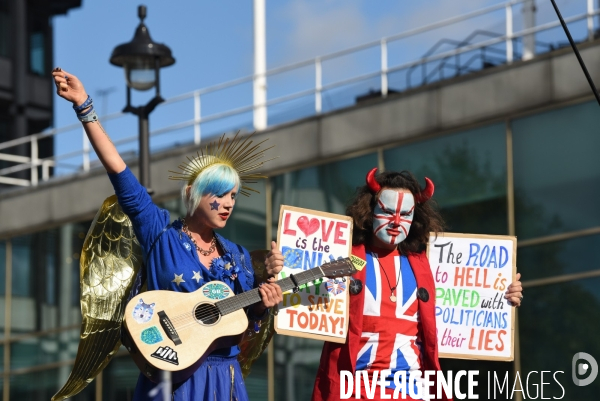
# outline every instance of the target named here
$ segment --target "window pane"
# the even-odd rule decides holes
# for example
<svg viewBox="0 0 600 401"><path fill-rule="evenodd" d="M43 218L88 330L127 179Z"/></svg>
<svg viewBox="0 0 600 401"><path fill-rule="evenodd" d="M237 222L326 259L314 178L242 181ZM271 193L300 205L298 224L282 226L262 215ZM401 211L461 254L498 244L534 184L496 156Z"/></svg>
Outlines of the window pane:
<svg viewBox="0 0 600 401"><path fill-rule="evenodd" d="M581 229L600 225L600 165L598 161L598 149L600 149L600 137L598 133L598 106L595 101L516 120L512 123L514 155L515 199L516 223L517 235L522 239Z"/></svg>
<svg viewBox="0 0 600 401"><path fill-rule="evenodd" d="M498 124L403 146L385 151L384 156L386 170L400 171L405 170L411 171L424 186L424 177L429 177L435 184L434 198L438 203L447 226L446 231L453 232L495 234L507 234L506 165L506 149L505 128L504 124Z"/></svg>
<svg viewBox="0 0 600 401"><path fill-rule="evenodd" d="M600 278L588 278L588 279L526 289L527 296L519 312L519 326L522 370L521 374L524 378L530 370L539 372L532 375L539 384L540 371L563 371L565 374L557 374L557 379L564 388L565 394L563 399L576 400L595 400L600 392L600 380L597 379L589 385L580 387L573 384L571 375L572 357L579 352L586 352L598 359L600 355L600 342L598 342L598 333L600 329ZM560 398L563 392L550 375L546 374L544 380L552 384L544 386L544 397ZM530 394L528 398L534 398L535 394Z"/></svg>
<svg viewBox="0 0 600 401"><path fill-rule="evenodd" d="M10 377L10 400L47 401L61 388L64 383L59 378L58 370L54 369L33 373L18 375ZM71 401L95 401L95 383L93 382L79 394L69 399Z"/></svg>
<svg viewBox="0 0 600 401"><path fill-rule="evenodd" d="M355 192L357 187L364 185L367 172L377 165L377 154L370 154L364 156L300 170L280 175L272 178L273 210L273 235L276 235L280 205L288 205L345 215L345 209Z"/></svg>
<svg viewBox="0 0 600 401"><path fill-rule="evenodd" d="M32 260L32 256L34 253L32 249L32 238L31 234L26 236L18 237L12 239L12 295L17 296L26 297L31 295L31 282Z"/></svg>
<svg viewBox="0 0 600 401"><path fill-rule="evenodd" d="M268 399L268 382L267 359L267 349L261 356L253 363L250 374L245 379L245 384L250 400L255 401L260 401Z"/></svg>
<svg viewBox="0 0 600 401"><path fill-rule="evenodd" d="M554 242L535 246L520 247L518 250L518 271L523 275L522 280L528 280L600 269L600 254L592 250L600 249L600 235L594 235L563 241Z"/></svg>
<svg viewBox="0 0 600 401"><path fill-rule="evenodd" d="M319 363L323 342L320 341L288 336L282 336L274 335L275 361L275 400L297 401L310 400Z"/></svg>
<svg viewBox="0 0 600 401"><path fill-rule="evenodd" d="M44 46L45 37L43 32L35 32L30 35L30 71L37 75L43 76L45 72L44 64L45 54L45 44Z"/></svg>
<svg viewBox="0 0 600 401"><path fill-rule="evenodd" d="M0 9L0 57L8 57L10 54L10 39L9 41L11 27L9 15L7 11L3 9ZM0 7L4 8L4 4L0 4Z"/></svg>
<svg viewBox="0 0 600 401"><path fill-rule="evenodd" d="M107 401L118 400L129 401L133 399L133 395L139 374L139 370L128 354L120 357L115 357L105 369L103 373L102 382L103 392L102 399Z"/></svg>
<svg viewBox="0 0 600 401"><path fill-rule="evenodd" d="M0 241L0 296L4 299L5 292L6 266L6 241ZM3 311L2 314L2 319L0 319L0 323L4 328Z"/></svg>
<svg viewBox="0 0 600 401"><path fill-rule="evenodd" d="M17 341L11 343L11 370L29 368L40 365L75 359L80 339L80 329L73 329L64 332L47 334L43 336L30 337ZM71 368L69 367L61 367L65 381Z"/></svg>

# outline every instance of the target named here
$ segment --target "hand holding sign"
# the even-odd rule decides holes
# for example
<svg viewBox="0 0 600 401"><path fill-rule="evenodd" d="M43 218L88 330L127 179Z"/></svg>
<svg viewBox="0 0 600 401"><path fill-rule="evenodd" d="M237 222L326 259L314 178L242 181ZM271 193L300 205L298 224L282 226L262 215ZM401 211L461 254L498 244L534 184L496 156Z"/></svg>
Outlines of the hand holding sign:
<svg viewBox="0 0 600 401"><path fill-rule="evenodd" d="M275 241L271 241L271 250L266 256L265 263L266 269L268 276L275 276L282 270L283 266L284 258Z"/></svg>
<svg viewBox="0 0 600 401"><path fill-rule="evenodd" d="M522 290L522 286L520 280L521 274L517 272L516 277L516 281L515 281L509 285L505 295L505 297L512 305L517 307L521 306L521 304L523 297Z"/></svg>

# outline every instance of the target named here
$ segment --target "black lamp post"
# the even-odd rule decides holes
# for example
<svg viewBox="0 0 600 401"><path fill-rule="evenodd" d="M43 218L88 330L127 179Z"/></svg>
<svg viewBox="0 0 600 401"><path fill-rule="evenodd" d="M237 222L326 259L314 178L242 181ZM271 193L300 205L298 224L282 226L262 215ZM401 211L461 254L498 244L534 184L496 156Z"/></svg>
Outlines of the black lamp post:
<svg viewBox="0 0 600 401"><path fill-rule="evenodd" d="M140 21L133 38L130 42L118 45L113 51L110 60L111 64L124 68L127 85L127 104L123 111L137 115L139 119L139 157L140 183L150 191L149 144L149 132L148 117L157 105L164 101L160 94L159 75L160 68L174 64L175 60L172 56L170 48L163 44L153 42L143 21L146 16L146 6L141 5L137 8ZM145 105L135 107L131 105L131 88L142 91L150 89L155 86L155 96Z"/></svg>

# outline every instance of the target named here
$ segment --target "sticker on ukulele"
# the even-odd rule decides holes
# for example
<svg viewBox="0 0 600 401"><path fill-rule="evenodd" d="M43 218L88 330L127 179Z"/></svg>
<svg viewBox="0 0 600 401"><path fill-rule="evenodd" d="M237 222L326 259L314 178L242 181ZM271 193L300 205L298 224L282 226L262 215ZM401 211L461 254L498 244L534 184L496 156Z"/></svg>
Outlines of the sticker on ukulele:
<svg viewBox="0 0 600 401"><path fill-rule="evenodd" d="M208 298L218 300L226 298L230 293L230 289L227 285L220 283L208 283L203 288L203 295Z"/></svg>
<svg viewBox="0 0 600 401"><path fill-rule="evenodd" d="M170 348L171 347L165 346L167 347L159 347L152 355L151 353L151 357L170 363L176 365L178 365L178 359L177 352Z"/></svg>
<svg viewBox="0 0 600 401"><path fill-rule="evenodd" d="M138 304L134 307L133 312L133 317L136 322L140 323L144 323L148 322L153 317L154 311L155 303L149 304L144 303L140 297Z"/></svg>
<svg viewBox="0 0 600 401"><path fill-rule="evenodd" d="M328 292L334 294L332 295L337 295L345 291L346 289L346 284L343 282L336 279L332 280L330 280L326 283L326 287Z"/></svg>
<svg viewBox="0 0 600 401"><path fill-rule="evenodd" d="M351 255L350 258L351 261L356 270L361 271L366 265L366 261L354 255Z"/></svg>
<svg viewBox="0 0 600 401"><path fill-rule="evenodd" d="M153 326L151 327L146 329L142 331L141 335L141 339L144 343L152 345L163 341L163 338L160 332L157 327L158 326Z"/></svg>

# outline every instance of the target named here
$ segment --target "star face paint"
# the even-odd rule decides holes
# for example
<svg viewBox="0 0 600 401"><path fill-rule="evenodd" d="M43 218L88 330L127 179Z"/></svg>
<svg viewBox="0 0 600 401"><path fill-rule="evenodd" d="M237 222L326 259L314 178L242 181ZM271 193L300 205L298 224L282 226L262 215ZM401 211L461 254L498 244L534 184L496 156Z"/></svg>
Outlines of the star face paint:
<svg viewBox="0 0 600 401"><path fill-rule="evenodd" d="M385 243L396 245L405 240L408 235L413 220L414 208L415 207L414 196L409 192L403 192L398 190L384 189L380 194L378 201L374 209L373 230L378 239Z"/></svg>
<svg viewBox="0 0 600 401"><path fill-rule="evenodd" d="M218 210L220 206L220 203L217 202L217 200L214 200L213 202L209 204L211 208L211 210Z"/></svg>
<svg viewBox="0 0 600 401"><path fill-rule="evenodd" d="M225 227L226 223L232 212L235 205L237 192L237 187L221 196L210 194L203 195L201 198L197 208L194 213L194 216L203 221L206 225L217 229Z"/></svg>

